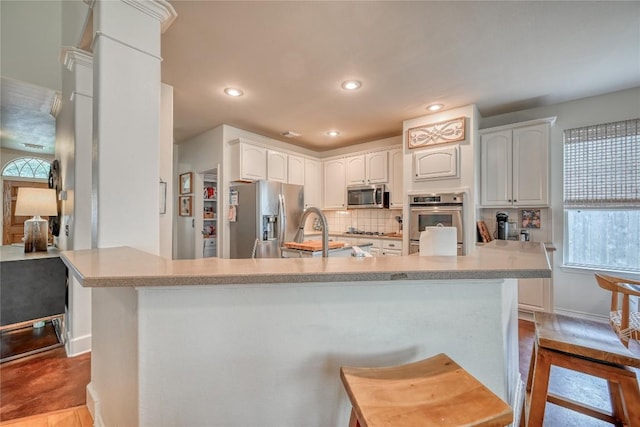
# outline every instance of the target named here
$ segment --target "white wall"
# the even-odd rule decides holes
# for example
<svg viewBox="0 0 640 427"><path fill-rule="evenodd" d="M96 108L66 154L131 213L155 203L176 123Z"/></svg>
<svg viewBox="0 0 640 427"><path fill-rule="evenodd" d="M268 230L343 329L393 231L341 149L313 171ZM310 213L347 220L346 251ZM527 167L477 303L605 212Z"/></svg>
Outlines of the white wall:
<svg viewBox="0 0 640 427"><path fill-rule="evenodd" d="M558 249L554 254L554 264L553 281L555 310L561 312L584 316L607 317L609 305L609 294L598 287L592 271L562 268L564 227L563 206L563 130L572 128L635 118L640 117L640 88L627 90L544 107L537 108L481 119L481 128L486 128L553 116L557 116L556 124L551 128L551 148L550 153L551 169L551 212L553 223L553 242Z"/></svg>

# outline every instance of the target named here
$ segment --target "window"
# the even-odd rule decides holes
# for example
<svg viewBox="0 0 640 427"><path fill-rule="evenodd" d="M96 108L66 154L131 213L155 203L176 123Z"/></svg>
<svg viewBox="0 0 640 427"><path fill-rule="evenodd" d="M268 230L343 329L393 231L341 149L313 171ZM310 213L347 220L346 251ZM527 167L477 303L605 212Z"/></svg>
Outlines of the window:
<svg viewBox="0 0 640 427"><path fill-rule="evenodd" d="M6 164L2 171L2 176L9 177L34 178L39 179L49 179L50 163L45 159L26 157L18 158L11 161Z"/></svg>
<svg viewBox="0 0 640 427"><path fill-rule="evenodd" d="M568 266L599 269L640 272L640 119L619 122L566 130L564 134L564 200L565 222L564 264Z"/></svg>

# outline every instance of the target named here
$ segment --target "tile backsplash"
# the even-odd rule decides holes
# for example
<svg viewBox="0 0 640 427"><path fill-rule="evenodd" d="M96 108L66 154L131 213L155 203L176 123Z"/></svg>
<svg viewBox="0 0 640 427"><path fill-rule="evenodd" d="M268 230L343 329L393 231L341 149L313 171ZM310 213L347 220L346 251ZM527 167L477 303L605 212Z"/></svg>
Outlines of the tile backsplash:
<svg viewBox="0 0 640 427"><path fill-rule="evenodd" d="M324 211L329 227L329 232L334 233L342 233L348 231L351 226L356 230L363 231L389 233L398 232L400 229L400 225L395 218L397 216L402 216L402 209L355 209L357 210L333 211ZM306 227L306 231L313 232L313 221L307 221Z"/></svg>
<svg viewBox="0 0 640 427"><path fill-rule="evenodd" d="M496 212L506 212L509 217L509 222L515 222L516 228L516 233L519 237L520 230L523 229L523 210L540 210L540 228L525 228L529 233L532 241L543 242L553 242L551 215L551 210L548 208L506 208L494 209L483 208L479 210L479 219L484 221L493 238L496 238Z"/></svg>

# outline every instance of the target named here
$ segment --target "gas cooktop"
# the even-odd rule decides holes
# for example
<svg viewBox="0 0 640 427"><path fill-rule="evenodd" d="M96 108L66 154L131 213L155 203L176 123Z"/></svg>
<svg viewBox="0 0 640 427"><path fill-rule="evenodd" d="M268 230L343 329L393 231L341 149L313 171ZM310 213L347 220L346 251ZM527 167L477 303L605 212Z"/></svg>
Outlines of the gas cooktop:
<svg viewBox="0 0 640 427"><path fill-rule="evenodd" d="M357 230L353 231L347 231L346 234L365 235L369 235L382 236L385 234L382 232L378 232L364 231Z"/></svg>

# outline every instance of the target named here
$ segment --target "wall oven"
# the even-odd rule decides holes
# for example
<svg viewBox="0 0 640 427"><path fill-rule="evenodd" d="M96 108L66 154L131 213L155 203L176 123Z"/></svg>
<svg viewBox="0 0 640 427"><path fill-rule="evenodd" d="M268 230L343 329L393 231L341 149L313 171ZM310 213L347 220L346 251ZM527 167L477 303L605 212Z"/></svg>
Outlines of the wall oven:
<svg viewBox="0 0 640 427"><path fill-rule="evenodd" d="M347 209L362 208L389 208L389 193L386 191L384 183L379 185L347 186Z"/></svg>
<svg viewBox="0 0 640 427"><path fill-rule="evenodd" d="M450 227L456 227L457 231L457 250L459 256L464 254L463 202L464 194L416 194L409 196L410 213L409 224L409 254L415 253L419 252L419 247L420 233L427 227L440 225Z"/></svg>

